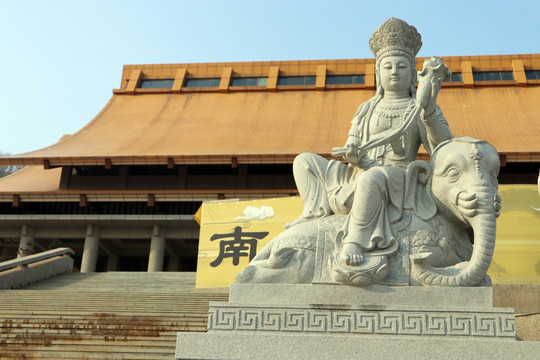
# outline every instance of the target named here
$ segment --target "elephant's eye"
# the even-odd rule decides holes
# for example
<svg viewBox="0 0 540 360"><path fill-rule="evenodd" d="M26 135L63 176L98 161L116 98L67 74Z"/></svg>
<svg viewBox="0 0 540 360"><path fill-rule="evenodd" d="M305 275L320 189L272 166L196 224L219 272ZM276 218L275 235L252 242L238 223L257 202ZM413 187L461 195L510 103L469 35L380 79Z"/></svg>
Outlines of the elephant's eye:
<svg viewBox="0 0 540 360"><path fill-rule="evenodd" d="M459 178L461 174L459 170L458 169L453 167L454 168L451 168L447 171L446 176L450 178L448 179L453 182L454 181L455 181Z"/></svg>

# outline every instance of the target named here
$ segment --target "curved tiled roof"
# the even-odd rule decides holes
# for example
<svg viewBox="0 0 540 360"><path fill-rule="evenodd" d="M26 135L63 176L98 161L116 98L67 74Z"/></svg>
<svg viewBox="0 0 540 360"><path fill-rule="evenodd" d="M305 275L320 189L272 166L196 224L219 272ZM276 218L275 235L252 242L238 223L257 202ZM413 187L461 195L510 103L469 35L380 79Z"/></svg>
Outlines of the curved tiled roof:
<svg viewBox="0 0 540 360"><path fill-rule="evenodd" d="M332 147L339 146L345 142L351 118L358 106L373 96L374 92L369 86L329 89L317 85L284 92L279 86L272 91L263 88L258 91L230 91L226 88L212 91L156 91L152 89L145 92L118 90L98 115L80 131L51 146L32 152L0 158L0 164L44 165L49 166L75 165L132 164L230 163L232 158L240 163L292 162L295 155L304 152L314 152L328 156ZM500 83L496 86L477 86L468 88L462 84L443 87L438 101L455 136L467 135L489 141L510 161L529 161L540 158L540 123L538 119L540 112L540 80L530 86L520 86L513 81ZM312 62L306 62L306 70L314 71ZM457 59L449 58L449 64L455 64ZM365 61L361 64L369 71ZM301 71L301 63L295 71Z"/></svg>
<svg viewBox="0 0 540 360"><path fill-rule="evenodd" d="M172 158L178 163L213 163L229 162L232 155L245 162L289 162L300 152L330 153L330 148L344 144L352 115L360 103L371 97L373 91L359 90L343 91L299 91L267 93L263 92L178 94L126 95L114 95L102 112L90 123L77 133L47 148L11 157L12 163L41 164L47 159L54 165L89 164L103 164L106 157L116 164L167 163L167 158ZM455 136L467 135L489 141L503 154L540 152L540 102L540 87L490 87L473 89L451 88L441 90L439 103Z"/></svg>

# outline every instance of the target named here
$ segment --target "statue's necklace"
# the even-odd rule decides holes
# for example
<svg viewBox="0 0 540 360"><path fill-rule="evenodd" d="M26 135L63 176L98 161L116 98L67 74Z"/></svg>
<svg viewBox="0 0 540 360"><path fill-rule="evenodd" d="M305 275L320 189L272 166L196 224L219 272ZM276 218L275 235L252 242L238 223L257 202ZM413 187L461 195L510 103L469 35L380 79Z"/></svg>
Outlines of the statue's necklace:
<svg viewBox="0 0 540 360"><path fill-rule="evenodd" d="M377 126L379 126L381 117L387 119L388 124L391 129L393 123L393 119L397 118L404 114L410 102L410 99L406 99L398 100L390 102L379 102L376 106L375 111L374 111L377 118Z"/></svg>

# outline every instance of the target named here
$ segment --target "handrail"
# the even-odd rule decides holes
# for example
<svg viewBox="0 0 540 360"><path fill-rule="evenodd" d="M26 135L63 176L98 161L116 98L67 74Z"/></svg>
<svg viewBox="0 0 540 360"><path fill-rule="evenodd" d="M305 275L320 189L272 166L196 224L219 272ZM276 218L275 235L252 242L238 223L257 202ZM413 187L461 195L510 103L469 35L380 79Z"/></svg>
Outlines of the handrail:
<svg viewBox="0 0 540 360"><path fill-rule="evenodd" d="M0 263L0 271L8 270L9 269L20 266L25 266L29 264L54 257L63 255L68 254L75 255L74 251L70 248L63 247L31 255L30 255Z"/></svg>

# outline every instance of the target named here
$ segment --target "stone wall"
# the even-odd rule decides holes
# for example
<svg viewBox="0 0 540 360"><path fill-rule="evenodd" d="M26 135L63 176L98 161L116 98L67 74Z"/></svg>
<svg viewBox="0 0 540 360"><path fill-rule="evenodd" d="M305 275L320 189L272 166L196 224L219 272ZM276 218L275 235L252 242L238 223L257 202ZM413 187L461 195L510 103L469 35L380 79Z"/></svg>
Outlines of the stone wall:
<svg viewBox="0 0 540 360"><path fill-rule="evenodd" d="M516 331L519 339L529 341L540 341L540 284L521 285L509 284L499 284L493 286L494 290L493 295L494 307L510 308L515 308L516 324Z"/></svg>

